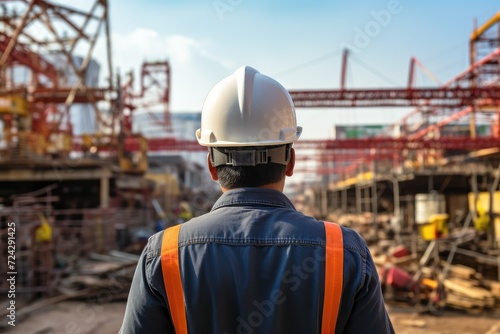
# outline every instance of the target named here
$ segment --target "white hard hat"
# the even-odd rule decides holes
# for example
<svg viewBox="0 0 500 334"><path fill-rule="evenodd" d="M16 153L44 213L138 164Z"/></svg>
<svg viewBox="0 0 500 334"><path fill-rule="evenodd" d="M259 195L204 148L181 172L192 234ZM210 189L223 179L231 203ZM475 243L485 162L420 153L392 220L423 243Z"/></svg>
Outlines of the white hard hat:
<svg viewBox="0 0 500 334"><path fill-rule="evenodd" d="M200 145L210 147L233 147L272 146L290 144L298 139L302 131L302 127L297 126L295 110L292 100L287 90L275 80L260 73L252 67L244 66L237 70L231 75L222 80L213 87L206 98L203 106L201 120L201 129L196 130L196 136Z"/></svg>

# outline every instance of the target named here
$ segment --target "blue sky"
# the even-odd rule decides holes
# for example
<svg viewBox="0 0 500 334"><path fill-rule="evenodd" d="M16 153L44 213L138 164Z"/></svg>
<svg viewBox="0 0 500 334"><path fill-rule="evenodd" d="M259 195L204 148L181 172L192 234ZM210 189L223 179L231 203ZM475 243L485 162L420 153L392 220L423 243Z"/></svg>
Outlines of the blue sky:
<svg viewBox="0 0 500 334"><path fill-rule="evenodd" d="M338 88L340 79L341 48L349 44L355 51L349 67L348 86L353 88L406 86L410 56L417 56L443 83L468 66L468 41L475 17L481 24L500 9L499 1L448 0L444 1L414 0L351 1L343 0L318 1L212 0L177 1L143 0L109 0L114 64L122 72L139 69L143 59L151 61L169 59L172 69L172 111L199 111L210 88L218 81L243 65L251 65L263 73L274 77L288 89ZM300 109L298 113L298 122L305 126L303 138L326 138L332 124L374 123L392 123L408 111L391 109L319 109ZM416 84L429 86L435 83L419 73ZM370 32L370 36L360 37L360 32Z"/></svg>

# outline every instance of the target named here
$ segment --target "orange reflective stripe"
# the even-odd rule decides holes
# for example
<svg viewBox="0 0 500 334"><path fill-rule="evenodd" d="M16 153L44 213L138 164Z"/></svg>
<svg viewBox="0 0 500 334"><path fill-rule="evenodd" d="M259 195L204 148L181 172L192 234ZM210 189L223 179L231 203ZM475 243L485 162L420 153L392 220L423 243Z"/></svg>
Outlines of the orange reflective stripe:
<svg viewBox="0 0 500 334"><path fill-rule="evenodd" d="M343 248L342 231L339 225L328 222L324 222L326 237L326 248L325 277L325 285L324 300L322 320L322 334L330 334L335 333L335 330L342 292L343 278Z"/></svg>
<svg viewBox="0 0 500 334"><path fill-rule="evenodd" d="M183 291L179 263L178 240L181 225L176 225L165 230L162 242L161 263L163 278L170 311L176 334L188 334Z"/></svg>

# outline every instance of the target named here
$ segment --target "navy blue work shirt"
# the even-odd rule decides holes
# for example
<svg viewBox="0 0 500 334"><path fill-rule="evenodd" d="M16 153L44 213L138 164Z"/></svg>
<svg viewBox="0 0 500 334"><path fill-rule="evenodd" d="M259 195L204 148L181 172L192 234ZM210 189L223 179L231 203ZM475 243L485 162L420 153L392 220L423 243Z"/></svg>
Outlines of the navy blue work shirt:
<svg viewBox="0 0 500 334"><path fill-rule="evenodd" d="M324 286L325 232L323 222L298 212L284 194L275 190L259 188L241 188L224 192L210 212L184 223L179 233L179 262L184 293L186 314L189 333L218 333L222 334L245 333L293 333L308 334L321 332ZM365 242L355 231L342 227L344 254L343 289L335 333L372 334L395 333L385 307L377 272ZM138 333L161 334L175 333L170 314L164 286L160 257L163 231L151 236L141 256L134 276L120 334Z"/></svg>

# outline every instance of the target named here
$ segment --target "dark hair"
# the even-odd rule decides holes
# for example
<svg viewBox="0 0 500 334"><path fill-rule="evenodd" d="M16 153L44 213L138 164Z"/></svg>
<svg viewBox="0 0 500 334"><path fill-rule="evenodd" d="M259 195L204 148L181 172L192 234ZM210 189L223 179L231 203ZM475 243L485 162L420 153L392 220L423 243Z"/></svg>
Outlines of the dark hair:
<svg viewBox="0 0 500 334"><path fill-rule="evenodd" d="M216 167L219 180L222 187L230 189L245 187L257 187L277 182L283 179L285 175L286 166L281 164L270 163L266 164L261 164L254 166L237 166L225 165Z"/></svg>

